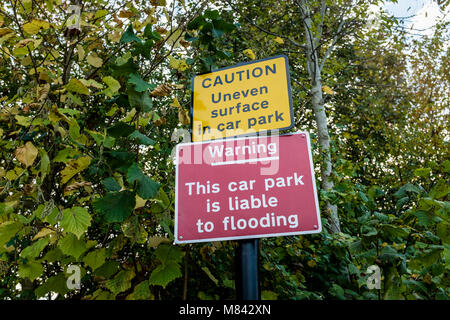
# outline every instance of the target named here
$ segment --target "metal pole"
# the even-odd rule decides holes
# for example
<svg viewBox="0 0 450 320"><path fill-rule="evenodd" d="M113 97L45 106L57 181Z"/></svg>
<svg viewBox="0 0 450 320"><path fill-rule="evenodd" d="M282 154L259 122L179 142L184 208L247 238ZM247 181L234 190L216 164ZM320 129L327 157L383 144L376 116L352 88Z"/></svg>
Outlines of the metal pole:
<svg viewBox="0 0 450 320"><path fill-rule="evenodd" d="M259 266L258 262L259 258L259 239L249 239L247 240L240 240L236 256L237 264L237 274L236 283L237 299L242 300L260 300L259 273Z"/></svg>

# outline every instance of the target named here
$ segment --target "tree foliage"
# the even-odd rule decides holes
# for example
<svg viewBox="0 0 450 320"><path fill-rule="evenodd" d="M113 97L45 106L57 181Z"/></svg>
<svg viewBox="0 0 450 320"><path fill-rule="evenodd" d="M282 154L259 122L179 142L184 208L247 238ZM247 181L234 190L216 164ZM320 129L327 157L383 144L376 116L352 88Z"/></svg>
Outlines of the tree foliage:
<svg viewBox="0 0 450 320"><path fill-rule="evenodd" d="M411 38L396 19L381 12L373 24L367 8L378 1L295 1L295 5L282 1L231 0L217 1L107 1L19 0L0 3L0 299L227 299L235 297L234 266L235 241L173 246L174 172L171 153L178 140L175 130L190 127L190 77L243 61L283 54L289 57L296 128L311 131L315 164L330 163L328 175L317 174L318 182L329 178L332 186L318 183L324 231L315 235L262 239L261 244L261 286L263 299L449 299L450 235L448 188L450 161L448 154L448 23L441 22L432 37ZM320 75L321 102L326 116L330 147L324 149L316 123L314 104L314 82L307 54L305 21L296 3L307 3ZM370 265L378 265L382 271L382 290L370 290L366 284ZM69 265L81 268L81 288L72 290L66 285ZM81 8L80 28L73 27L71 4ZM325 208L337 208L334 219ZM331 225L338 218L340 231Z"/></svg>

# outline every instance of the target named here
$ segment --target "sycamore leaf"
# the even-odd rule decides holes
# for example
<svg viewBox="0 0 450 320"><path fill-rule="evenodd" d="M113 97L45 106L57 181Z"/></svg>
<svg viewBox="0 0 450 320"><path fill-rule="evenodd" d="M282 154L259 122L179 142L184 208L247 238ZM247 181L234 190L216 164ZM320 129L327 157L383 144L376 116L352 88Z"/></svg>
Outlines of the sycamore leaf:
<svg viewBox="0 0 450 320"><path fill-rule="evenodd" d="M140 144L145 145L154 145L156 142L152 139L136 130L129 136L130 139L138 141Z"/></svg>
<svg viewBox="0 0 450 320"><path fill-rule="evenodd" d="M143 80L138 74L133 73L129 75L129 78L128 83L134 84L135 86L135 91L139 92L143 92L147 90L148 89L153 90L156 86L152 84L150 84Z"/></svg>
<svg viewBox="0 0 450 320"><path fill-rule="evenodd" d="M1 224L0 225L0 250L2 249L5 244L9 242L12 237L21 229L22 229L22 223L17 221L7 221Z"/></svg>
<svg viewBox="0 0 450 320"><path fill-rule="evenodd" d="M138 195L145 199L150 199L155 197L159 188L159 184L151 179L146 175L145 175L135 162L129 168L127 172L127 181L130 183L137 181L137 191Z"/></svg>
<svg viewBox="0 0 450 320"><path fill-rule="evenodd" d="M148 241L148 245L151 247L155 248L159 246L162 243L169 243L171 242L169 238L162 237L158 236L151 236L153 237L149 237Z"/></svg>
<svg viewBox="0 0 450 320"><path fill-rule="evenodd" d="M46 21L33 19L31 22L23 24L23 29L26 33L31 34L35 34L39 32L41 28L45 30L47 30L50 26L50 24Z"/></svg>
<svg viewBox="0 0 450 320"><path fill-rule="evenodd" d="M250 49L247 49L242 52L248 57L253 60L256 59L256 56L254 52Z"/></svg>
<svg viewBox="0 0 450 320"><path fill-rule="evenodd" d="M279 44L284 44L284 40L282 38L278 37L277 37L273 40Z"/></svg>
<svg viewBox="0 0 450 320"><path fill-rule="evenodd" d="M77 159L74 159L67 162L66 166L61 172L62 179L60 183L64 184L67 182L74 176L78 173L86 169L89 165L92 159L88 156L84 156Z"/></svg>
<svg viewBox="0 0 450 320"><path fill-rule="evenodd" d="M146 112L150 111L153 105L152 99L150 98L148 93L147 91L141 92L139 92L133 89L134 88L129 88L128 93L128 98L130 106L142 111Z"/></svg>
<svg viewBox="0 0 450 320"><path fill-rule="evenodd" d="M74 207L63 210L63 217L61 222L61 226L64 230L64 231L72 233L77 236L78 240L85 231L86 231L91 224L91 217L87 209L80 207Z"/></svg>
<svg viewBox="0 0 450 320"><path fill-rule="evenodd" d="M322 85L322 90L326 93L332 95L336 94L335 93L329 86L325 85L323 87Z"/></svg>
<svg viewBox="0 0 450 320"><path fill-rule="evenodd" d="M171 56L169 56L169 64L172 68L181 71L185 71L188 67L188 63L187 65L186 60L180 59L176 59Z"/></svg>
<svg viewBox="0 0 450 320"><path fill-rule="evenodd" d="M29 140L25 145L20 147L16 149L15 154L16 157L18 161L19 161L27 167L31 166L36 158L38 154L38 150Z"/></svg>
<svg viewBox="0 0 450 320"><path fill-rule="evenodd" d="M23 249L20 255L22 258L33 259L34 259L39 256L39 255L42 251L48 244L49 243L49 239L47 238L43 238L30 245Z"/></svg>
<svg viewBox="0 0 450 320"><path fill-rule="evenodd" d="M27 278L31 281L35 280L37 278L43 274L43 267L41 263L40 262L32 261L27 262L29 263L19 265L18 273L20 278Z"/></svg>
<svg viewBox="0 0 450 320"><path fill-rule="evenodd" d="M190 120L189 111L183 108L180 108L178 111L178 118L180 123L184 125L186 125L190 124Z"/></svg>
<svg viewBox="0 0 450 320"><path fill-rule="evenodd" d="M40 148L39 150L39 154L41 159L40 164L41 180L42 182L45 177L50 171L50 161L49 157L47 153L44 149Z"/></svg>
<svg viewBox="0 0 450 320"><path fill-rule="evenodd" d="M123 233L126 237L131 238L132 243L139 243L141 244L146 242L148 234L143 226L139 221L138 217L134 215L132 216L122 224L121 228L123 232Z"/></svg>
<svg viewBox="0 0 450 320"><path fill-rule="evenodd" d="M65 88L69 91L85 95L90 95L90 92L88 88L80 81L76 79L72 78L73 79L70 79L69 83L65 85Z"/></svg>
<svg viewBox="0 0 450 320"><path fill-rule="evenodd" d="M121 187L119 183L112 177L109 177L102 180L101 183L105 188L108 191L120 191L121 189Z"/></svg>
<svg viewBox="0 0 450 320"><path fill-rule="evenodd" d="M164 244L159 246L155 251L155 255L161 263L156 269L154 269L149 279L150 284L163 286L165 288L168 283L181 276L181 268L179 264L182 260L183 254L179 248L168 244Z"/></svg>
<svg viewBox="0 0 450 320"><path fill-rule="evenodd" d="M153 295L150 290L149 286L149 282L150 281L146 280L140 283L134 287L134 291L125 298L128 300L148 300L153 298Z"/></svg>
<svg viewBox="0 0 450 320"><path fill-rule="evenodd" d="M177 278L181 277L182 275L180 267L177 263L173 262L169 262L166 264L162 264L155 268L152 272L149 279L149 283L152 285L161 285L164 289L167 285L169 283Z"/></svg>
<svg viewBox="0 0 450 320"><path fill-rule="evenodd" d="M132 271L121 270L113 279L106 281L105 285L107 289L114 293L119 293L128 290L131 286L131 280L135 277L135 273Z"/></svg>
<svg viewBox="0 0 450 320"><path fill-rule="evenodd" d="M77 46L78 60L79 62L83 60L85 56L85 52L84 48L80 45L77 45Z"/></svg>
<svg viewBox="0 0 450 320"><path fill-rule="evenodd" d="M106 250L105 248L101 248L88 253L82 260L86 266L89 266L93 271L95 270L104 264L106 257Z"/></svg>
<svg viewBox="0 0 450 320"><path fill-rule="evenodd" d="M123 222L133 212L136 202L135 195L133 192L126 190L118 192L109 192L102 198L95 200L93 206L96 211L102 215L103 215L106 221L111 223L114 222Z"/></svg>
<svg viewBox="0 0 450 320"><path fill-rule="evenodd" d="M121 121L119 121L111 127L110 126L107 130L108 135L109 135L115 138L124 137L128 136L134 132L135 131L135 127L131 125L129 125Z"/></svg>
<svg viewBox="0 0 450 320"><path fill-rule="evenodd" d="M32 240L36 240L40 238L46 237L47 235L55 233L55 231L51 229L43 227L35 236L34 236Z"/></svg>
<svg viewBox="0 0 450 320"><path fill-rule="evenodd" d="M101 79L108 87L106 89L99 93L100 94L104 94L109 97L111 97L115 95L119 90L121 86L119 82L117 80L110 76L107 76Z"/></svg>
<svg viewBox="0 0 450 320"><path fill-rule="evenodd" d="M84 79L80 79L80 83L81 82L87 87L93 87L98 89L102 89L103 87L104 86L93 79L86 80ZM63 109L60 111L64 110L66 109Z"/></svg>
<svg viewBox="0 0 450 320"><path fill-rule="evenodd" d="M123 34L120 40L120 44L125 43L136 41L140 43L142 40L138 37L136 35L133 30L133 28L131 24L130 24L127 29Z"/></svg>
<svg viewBox="0 0 450 320"><path fill-rule="evenodd" d="M86 61L91 65L97 68L100 68L103 64L103 60L94 53L90 53L86 58Z"/></svg>
<svg viewBox="0 0 450 320"><path fill-rule="evenodd" d="M33 118L19 115L15 115L15 118L18 124L22 126L27 127L31 124Z"/></svg>
<svg viewBox="0 0 450 320"><path fill-rule="evenodd" d="M59 240L58 245L58 246L64 254L72 256L76 259L78 260L79 257L87 250L86 245L86 241L78 239L74 234L68 233L63 239Z"/></svg>

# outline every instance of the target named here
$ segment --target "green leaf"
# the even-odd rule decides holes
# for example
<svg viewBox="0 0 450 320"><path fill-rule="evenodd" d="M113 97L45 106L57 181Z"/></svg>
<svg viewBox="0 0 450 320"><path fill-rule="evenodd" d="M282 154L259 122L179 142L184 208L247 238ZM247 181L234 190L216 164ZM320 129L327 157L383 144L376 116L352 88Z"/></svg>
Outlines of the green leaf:
<svg viewBox="0 0 450 320"><path fill-rule="evenodd" d="M1 224L0 225L0 250L2 249L5 244L9 242L12 237L21 229L22 229L22 223L17 221L7 221Z"/></svg>
<svg viewBox="0 0 450 320"><path fill-rule="evenodd" d="M137 180L137 192L140 197L144 199L150 199L155 197L157 193L159 188L159 184L151 179L143 173L136 163L133 163L129 168L127 172L127 180L130 184Z"/></svg>
<svg viewBox="0 0 450 320"><path fill-rule="evenodd" d="M182 261L183 255L182 251L177 247L172 245L167 244L163 244L158 247L155 251L155 255L164 265L164 263L168 263L170 261L178 263Z"/></svg>
<svg viewBox="0 0 450 320"><path fill-rule="evenodd" d="M150 84L143 80L138 74L133 73L129 75L128 83L133 84L134 86L135 91L139 92L143 92L147 90L148 89L152 90L155 89L156 85Z"/></svg>
<svg viewBox="0 0 450 320"><path fill-rule="evenodd" d="M88 253L83 259L82 261L94 271L95 270L104 264L106 256L106 250L105 248L101 248Z"/></svg>
<svg viewBox="0 0 450 320"><path fill-rule="evenodd" d="M128 99L131 107L136 108L136 110L141 110L145 112L150 112L153 105L153 104L152 100L149 95L147 91L143 92L139 92L131 88L129 88L128 93Z"/></svg>
<svg viewBox="0 0 450 320"><path fill-rule="evenodd" d="M415 170L414 171L414 175L418 177L427 177L429 176L431 172L431 168L419 168Z"/></svg>
<svg viewBox="0 0 450 320"><path fill-rule="evenodd" d="M127 300L148 300L153 299L153 294L151 293L148 280L145 280L135 286L133 293L132 293L127 296Z"/></svg>
<svg viewBox="0 0 450 320"><path fill-rule="evenodd" d="M133 140L137 140L140 144L145 145L153 145L157 142L150 138L136 130L128 137Z"/></svg>
<svg viewBox="0 0 450 320"><path fill-rule="evenodd" d="M159 285L165 288L167 284L176 279L182 276L181 267L176 263L172 261L167 263L159 265L158 267L153 270L150 276L149 281L150 285Z"/></svg>
<svg viewBox="0 0 450 320"><path fill-rule="evenodd" d="M106 281L105 286L112 292L117 294L118 293L128 290L131 286L131 280L135 277L135 273L132 271L121 270L113 279Z"/></svg>
<svg viewBox="0 0 450 320"><path fill-rule="evenodd" d="M131 42L136 41L140 43L142 40L138 37L136 35L133 30L133 28L131 24L130 24L122 36L120 40L120 44L127 43Z"/></svg>
<svg viewBox="0 0 450 320"><path fill-rule="evenodd" d="M131 125L129 125L123 122L120 121L111 127L107 129L107 133L113 137L116 138L128 136L135 131L135 127Z"/></svg>
<svg viewBox="0 0 450 320"><path fill-rule="evenodd" d="M80 207L75 207L63 210L63 217L61 223L61 227L67 232L73 233L79 239L83 233L87 230L91 223L91 217L87 209Z"/></svg>
<svg viewBox="0 0 450 320"><path fill-rule="evenodd" d="M31 261L26 264L19 265L18 273L21 278L27 278L31 281L35 280L37 278L43 274L43 267L41 263L35 261Z"/></svg>
<svg viewBox="0 0 450 320"><path fill-rule="evenodd" d="M429 193L430 198L439 199L443 197L447 196L449 187L448 186L448 182L445 182L447 181L440 179L436 184L431 190Z"/></svg>
<svg viewBox="0 0 450 320"><path fill-rule="evenodd" d="M263 290L261 293L261 299L264 300L277 300L278 296L275 292L267 290Z"/></svg>
<svg viewBox="0 0 450 320"><path fill-rule="evenodd" d="M392 263L398 260L399 259L404 258L404 255L392 247L391 246L387 246L383 248L382 249L379 257L382 261L386 261Z"/></svg>
<svg viewBox="0 0 450 320"><path fill-rule="evenodd" d="M87 250L86 246L86 242L77 238L77 237L72 234L67 234L64 238L59 241L58 245L61 250L64 254L72 256L76 259L78 260L79 257Z"/></svg>
<svg viewBox="0 0 450 320"><path fill-rule="evenodd" d="M120 185L113 177L109 177L107 178L102 180L101 182L107 191L119 191L121 190L121 186Z"/></svg>
<svg viewBox="0 0 450 320"><path fill-rule="evenodd" d="M48 244L50 239L46 238L42 238L31 245L22 250L21 254L19 255L23 258L32 259L34 259L39 256L39 255L42 251Z"/></svg>
<svg viewBox="0 0 450 320"><path fill-rule="evenodd" d="M40 163L40 167L39 171L41 172L41 181L42 179L42 182L45 177L50 171L50 161L49 157L47 153L44 149L40 148L39 149L39 154L41 159Z"/></svg>
<svg viewBox="0 0 450 320"><path fill-rule="evenodd" d="M96 200L93 205L95 210L104 216L104 217L107 222L123 222L133 212L136 202L134 193L127 190L119 192L108 192L105 197Z"/></svg>
<svg viewBox="0 0 450 320"><path fill-rule="evenodd" d="M63 296L69 292L70 291L68 287L67 286L67 280L63 271L57 275L49 278L48 278L46 282L35 290L35 293L37 297L42 297L48 293L49 292L54 292L58 293Z"/></svg>

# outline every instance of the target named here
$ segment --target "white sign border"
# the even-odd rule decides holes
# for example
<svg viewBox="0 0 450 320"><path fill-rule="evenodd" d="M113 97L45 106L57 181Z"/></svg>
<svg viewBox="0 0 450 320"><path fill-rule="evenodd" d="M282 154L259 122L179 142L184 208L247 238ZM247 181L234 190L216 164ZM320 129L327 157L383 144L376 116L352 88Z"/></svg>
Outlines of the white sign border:
<svg viewBox="0 0 450 320"><path fill-rule="evenodd" d="M234 141L245 139L256 139L262 137L270 137L261 135L246 137L230 138L184 143L180 143L176 145L176 156L175 189L175 206L174 237L174 244L178 244L197 243L206 242L223 241L238 240L260 238L264 238L284 236L290 236L306 234L314 234L322 232L322 227L315 177L311 148L309 131L296 131L296 132L283 134L277 136L288 136L301 134L306 135L307 140L308 156L310 161L310 165L314 196L316 208L316 215L318 223L318 228L313 230L300 231L296 232L290 232L252 235L246 236L234 236L218 238L207 238L195 240L179 240L178 233L178 184L179 150L182 146L200 144L208 144L233 140Z"/></svg>

